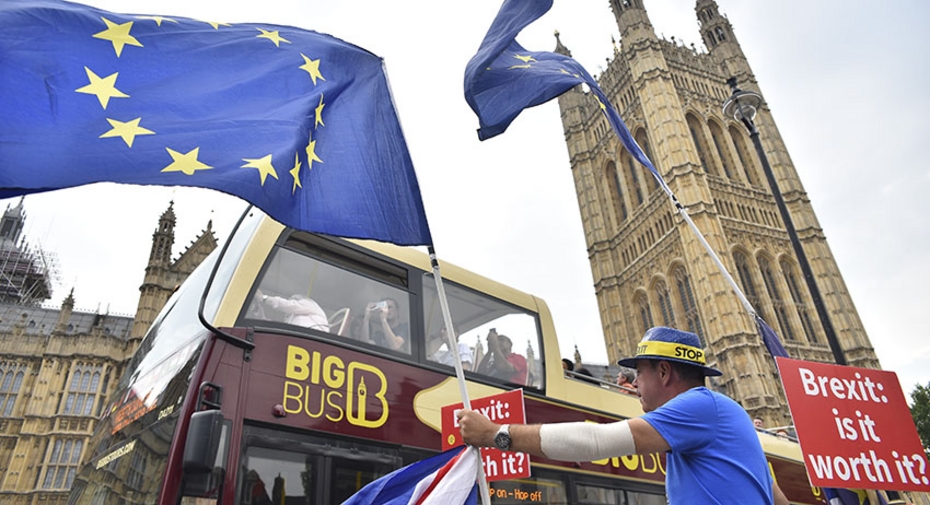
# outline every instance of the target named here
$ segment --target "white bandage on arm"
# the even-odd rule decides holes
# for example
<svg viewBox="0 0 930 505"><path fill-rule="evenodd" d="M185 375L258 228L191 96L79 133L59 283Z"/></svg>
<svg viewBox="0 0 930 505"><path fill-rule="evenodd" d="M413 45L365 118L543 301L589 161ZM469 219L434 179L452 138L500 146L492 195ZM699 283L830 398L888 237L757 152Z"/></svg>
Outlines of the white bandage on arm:
<svg viewBox="0 0 930 505"><path fill-rule="evenodd" d="M541 451L550 459L569 461L592 461L605 458L630 455L636 453L635 446L631 430L626 420L607 424L589 423L583 422L548 424L541 425L539 433Z"/></svg>

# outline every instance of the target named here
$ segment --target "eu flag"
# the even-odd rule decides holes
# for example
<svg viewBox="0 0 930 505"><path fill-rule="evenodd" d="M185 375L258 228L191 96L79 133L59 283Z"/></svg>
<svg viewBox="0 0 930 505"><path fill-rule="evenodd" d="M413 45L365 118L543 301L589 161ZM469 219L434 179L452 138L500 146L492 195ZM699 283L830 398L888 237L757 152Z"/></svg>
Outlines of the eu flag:
<svg viewBox="0 0 930 505"><path fill-rule="evenodd" d="M206 187L234 195L251 202L282 223L303 230L353 238L367 238L407 245L430 245L431 239L416 176L390 93L381 57L334 37L292 27L256 24L228 24L183 18L116 14L77 4L51 0L1 0L0 5L0 96L4 100L0 120L0 198L106 181L129 184Z"/></svg>
<svg viewBox="0 0 930 505"><path fill-rule="evenodd" d="M505 0L476 54L466 66L464 84L466 100L480 120L479 139L484 140L502 134L523 109L544 103L560 95L579 84L586 84L594 95L600 108L627 151L640 163L651 171L659 184L667 193L671 193L661 176L633 138L622 119L589 73L576 61L567 55L551 52L526 51L515 39L520 31L551 9L552 0Z"/></svg>

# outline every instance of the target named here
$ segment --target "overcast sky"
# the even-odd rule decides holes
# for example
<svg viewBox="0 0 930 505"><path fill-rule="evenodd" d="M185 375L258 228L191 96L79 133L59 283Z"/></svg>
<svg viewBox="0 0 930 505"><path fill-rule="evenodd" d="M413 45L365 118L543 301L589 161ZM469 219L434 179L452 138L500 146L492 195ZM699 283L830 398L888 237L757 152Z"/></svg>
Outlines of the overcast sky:
<svg viewBox="0 0 930 505"><path fill-rule="evenodd" d="M930 31L930 4L921 1L785 0L774 2L719 0L757 77L884 369L897 372L907 396L915 384L930 384L930 343L924 311L930 307L930 266L927 192L930 186L927 158L930 45L923 37ZM545 299L553 313L563 356L570 356L577 344L586 362L606 363L602 333L559 113L556 101L524 112L505 134L485 142L476 140L477 121L463 99L463 71L500 6L500 1L270 0L250 2L171 0L93 0L86 3L115 12L191 17L208 21L277 23L329 33L384 57L398 110L417 171L438 257ZM173 199L178 220L175 257L212 221L218 237L224 240L245 204L236 199L207 190L121 186L105 184L26 197L28 239L58 255L61 282L53 297L56 305L74 288L77 308L133 315L157 219ZM613 52L611 37L619 40L619 32L607 0L557 0L552 10L517 38L529 50L553 50L555 29L572 53L592 74L600 74ZM656 34L702 48L693 0L644 0Z"/></svg>

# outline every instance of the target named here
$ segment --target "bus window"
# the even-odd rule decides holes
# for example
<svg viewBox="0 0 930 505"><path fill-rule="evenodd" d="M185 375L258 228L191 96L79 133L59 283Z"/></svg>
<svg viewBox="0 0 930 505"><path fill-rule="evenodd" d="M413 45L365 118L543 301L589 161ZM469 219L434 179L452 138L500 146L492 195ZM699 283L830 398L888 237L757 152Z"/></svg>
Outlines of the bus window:
<svg viewBox="0 0 930 505"><path fill-rule="evenodd" d="M238 505L327 505L342 502L367 484L402 466L402 459L396 450L358 443L249 426L244 427L243 452L240 462L239 497Z"/></svg>
<svg viewBox="0 0 930 505"><path fill-rule="evenodd" d="M410 312L409 293L401 286L393 285L381 279L355 271L351 264L340 265L319 259L311 255L315 249L297 251L287 247L276 247L262 274L244 315L244 325L274 326L280 324L291 329L310 329L403 353L410 354Z"/></svg>
<svg viewBox="0 0 930 505"><path fill-rule="evenodd" d="M577 484L576 489L578 503L582 505L626 505L623 491L618 489L609 488L587 484Z"/></svg>
<svg viewBox="0 0 930 505"><path fill-rule="evenodd" d="M667 497L663 494L658 494L637 492L627 491L627 505L667 505Z"/></svg>
<svg viewBox="0 0 930 505"><path fill-rule="evenodd" d="M638 492L597 485L588 483L578 483L575 487L578 503L583 505L587 504L594 505L666 505L668 499L662 494L657 494Z"/></svg>
<svg viewBox="0 0 930 505"><path fill-rule="evenodd" d="M385 468L384 464L362 459L332 458L331 465L331 476L329 480L329 486L331 490L331 496L330 503L341 503L353 495L367 484L393 471L393 468Z"/></svg>
<svg viewBox="0 0 930 505"><path fill-rule="evenodd" d="M536 315L491 297L448 282L443 283L459 345L459 352L465 371L472 371L499 381L542 389L544 385L541 348ZM443 320L433 275L428 273L423 275L423 313L426 342L424 347L427 360L444 365L453 365L453 358L443 333ZM503 359L513 363L512 370L503 371L494 366L495 357L488 340L491 329L495 330Z"/></svg>

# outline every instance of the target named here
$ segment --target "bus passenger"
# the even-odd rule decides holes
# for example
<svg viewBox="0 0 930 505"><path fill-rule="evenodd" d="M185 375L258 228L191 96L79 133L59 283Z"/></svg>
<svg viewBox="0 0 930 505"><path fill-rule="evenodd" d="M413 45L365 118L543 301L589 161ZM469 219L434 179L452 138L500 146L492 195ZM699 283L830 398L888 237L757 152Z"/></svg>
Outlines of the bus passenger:
<svg viewBox="0 0 930 505"><path fill-rule="evenodd" d="M315 300L297 293L289 298L266 295L259 289L256 293L256 297L265 305L277 311L285 313L284 323L330 332L329 325L326 314Z"/></svg>
<svg viewBox="0 0 930 505"><path fill-rule="evenodd" d="M621 366L616 378L616 384L620 386L619 391L626 394L632 395L636 396L634 383L636 376L636 372L633 368Z"/></svg>
<svg viewBox="0 0 930 505"><path fill-rule="evenodd" d="M405 350L409 333L409 328L407 324L400 321L397 301L392 298L386 298L382 301L369 303L366 307L362 329L363 333L363 340L384 347L394 350ZM371 321L373 313L377 321Z"/></svg>
<svg viewBox="0 0 930 505"><path fill-rule="evenodd" d="M440 331L440 335L433 335L427 339L426 353L429 360L450 366L454 366L454 356L448 345L446 328L444 326ZM466 343L458 341L459 336L457 331L455 339L457 343L458 354L464 370L471 370L474 358L472 349Z"/></svg>
<svg viewBox="0 0 930 505"><path fill-rule="evenodd" d="M787 505L788 501L774 482L753 424L745 410L729 397L705 388L705 376L718 376L722 373L706 365L699 338L695 334L665 327L656 327L647 331L638 346L636 356L619 361L620 366L636 367L637 375L634 384L638 389L644 415L633 419L604 424L581 422L534 425L498 425L476 411L462 410L457 413L463 439L468 445L523 452L551 459L567 461L589 461L635 454L667 453L666 490L669 504L742 503Z"/></svg>
<svg viewBox="0 0 930 505"><path fill-rule="evenodd" d="M492 328L487 336L488 352L479 366L478 373L489 375L516 384L525 385L528 372L528 366L526 360L522 355L512 352L512 342L509 337L497 334L496 329Z"/></svg>
<svg viewBox="0 0 930 505"><path fill-rule="evenodd" d="M595 378L592 372L585 367L581 366L575 370L575 378L587 382L595 384L599 383L598 379Z"/></svg>

